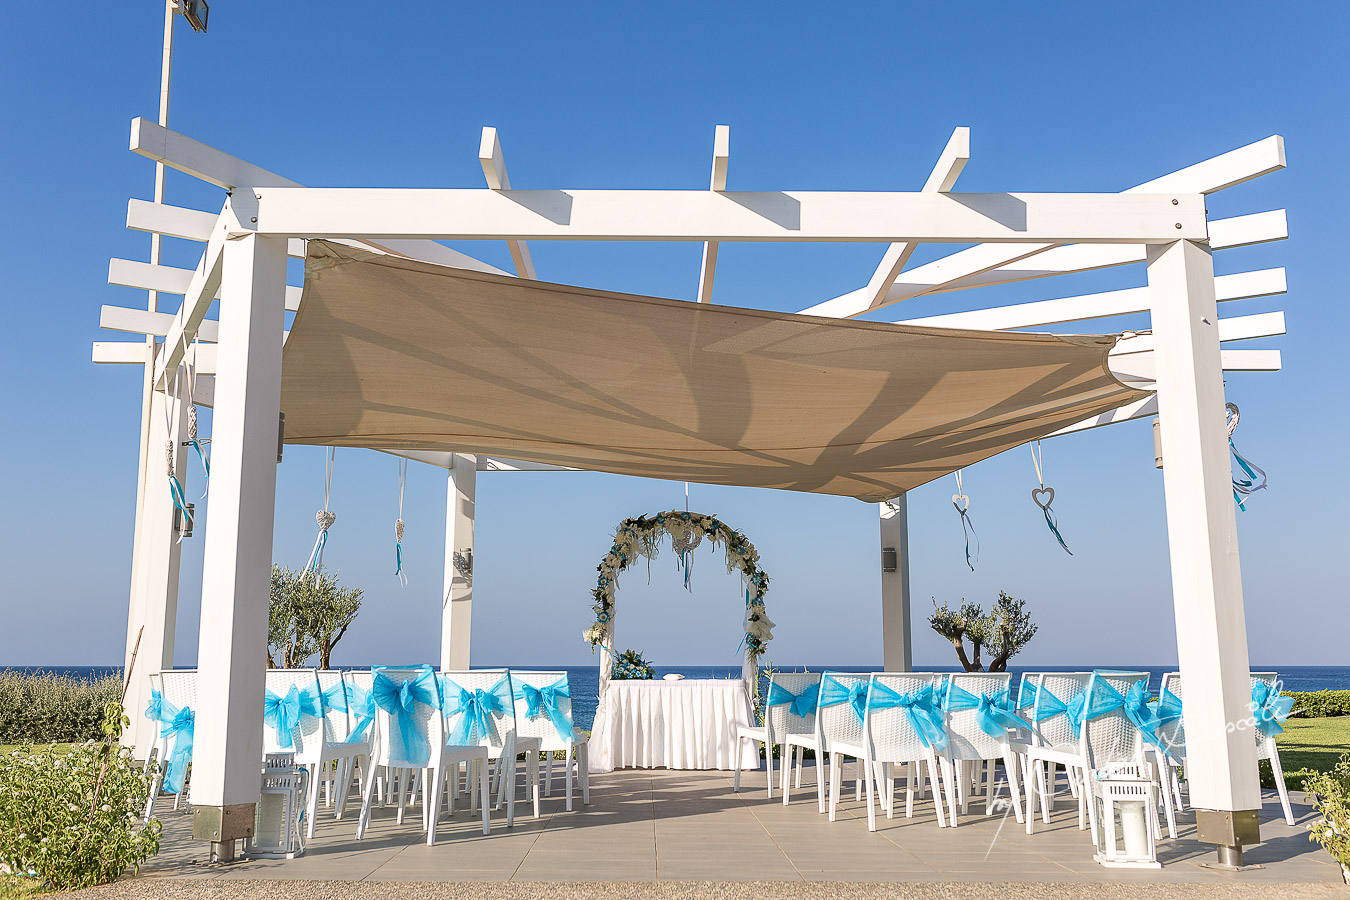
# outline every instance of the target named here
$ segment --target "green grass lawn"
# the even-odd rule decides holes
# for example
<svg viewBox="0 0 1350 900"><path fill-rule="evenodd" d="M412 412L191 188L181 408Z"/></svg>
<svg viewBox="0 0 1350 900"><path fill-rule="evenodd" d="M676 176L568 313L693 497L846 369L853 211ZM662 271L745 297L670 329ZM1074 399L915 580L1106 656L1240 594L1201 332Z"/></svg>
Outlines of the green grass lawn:
<svg viewBox="0 0 1350 900"><path fill-rule="evenodd" d="M1328 772L1343 753L1350 752L1350 716L1307 719L1291 718L1284 723L1284 732L1276 738L1287 786L1295 790L1302 790L1303 777L1310 772ZM1262 786L1273 787L1274 783L1269 764L1262 762Z"/></svg>
<svg viewBox="0 0 1350 900"><path fill-rule="evenodd" d="M69 752L70 748L76 745L67 743L53 743L49 744L40 744L30 745L35 749L51 749L57 752ZM17 749L21 749L22 745L8 745L0 744L0 754L6 755ZM0 892L0 900L3 900L8 896Z"/></svg>
<svg viewBox="0 0 1350 900"><path fill-rule="evenodd" d="M45 893L41 887L41 883L37 878L9 875L0 875L0 900L26 900L30 898L41 896Z"/></svg>

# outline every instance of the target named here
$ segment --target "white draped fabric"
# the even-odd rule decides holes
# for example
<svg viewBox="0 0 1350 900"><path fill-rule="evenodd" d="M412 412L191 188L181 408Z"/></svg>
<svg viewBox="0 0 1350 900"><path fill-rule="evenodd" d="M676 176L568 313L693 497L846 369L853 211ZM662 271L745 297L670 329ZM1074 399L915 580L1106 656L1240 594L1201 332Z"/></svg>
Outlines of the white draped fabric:
<svg viewBox="0 0 1350 900"><path fill-rule="evenodd" d="M589 745L589 770L595 774L628 767L698 770L734 768L734 726L750 724L752 712L750 699L742 679L712 680L687 679L676 681L613 680L602 692ZM757 768L759 763L757 747L743 743L741 768Z"/></svg>

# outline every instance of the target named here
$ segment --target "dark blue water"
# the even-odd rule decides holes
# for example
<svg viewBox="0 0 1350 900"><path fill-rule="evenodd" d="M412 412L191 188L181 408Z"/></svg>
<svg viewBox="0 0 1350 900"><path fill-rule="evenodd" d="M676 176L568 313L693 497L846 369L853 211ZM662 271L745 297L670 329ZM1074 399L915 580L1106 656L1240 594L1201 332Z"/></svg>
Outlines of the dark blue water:
<svg viewBox="0 0 1350 900"><path fill-rule="evenodd" d="M1350 689L1350 667L1316 666L1254 666L1253 671L1277 671L1282 679L1283 689L1293 691L1337 690ZM595 665L554 667L533 665L531 669L557 669L567 671L571 689L574 719L579 728L590 730L597 704L598 670ZM691 678L740 678L740 666L700 666L668 667L656 666L657 677L670 673L679 673ZM49 666L45 667L13 667L17 672L44 672L81 677L98 677L118 672L116 667ZM1115 666L1119 670L1148 672L1151 691L1156 693L1160 687L1162 676L1177 667ZM821 666L801 667L777 666L778 671L815 671L872 672L876 667L842 666ZM1008 667L1015 685L1023 671L1085 671L1085 667L1065 666L1040 666L1036 667ZM948 667L928 667L922 671L953 672L961 669Z"/></svg>

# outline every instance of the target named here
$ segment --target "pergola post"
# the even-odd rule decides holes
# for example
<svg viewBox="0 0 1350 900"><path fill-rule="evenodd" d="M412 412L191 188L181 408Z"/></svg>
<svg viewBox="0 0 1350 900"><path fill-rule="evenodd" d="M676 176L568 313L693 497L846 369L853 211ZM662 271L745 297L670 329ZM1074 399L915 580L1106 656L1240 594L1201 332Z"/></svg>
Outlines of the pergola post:
<svg viewBox="0 0 1350 900"><path fill-rule="evenodd" d="M224 861L233 857L235 840L252 835L255 805L259 798L270 571L273 537L287 247L284 239L249 236L225 243L222 277L219 338L212 441L212 521L205 542L193 768L191 778L194 838L211 841L213 856Z"/></svg>
<svg viewBox="0 0 1350 900"><path fill-rule="evenodd" d="M908 552L907 497L902 493L896 498L879 504L882 559L881 587L882 615L883 666L886 672L912 672L911 622L910 617L910 582Z"/></svg>
<svg viewBox="0 0 1350 900"><path fill-rule="evenodd" d="M456 453L452 455L448 476L441 650L440 663L442 671L466 669L470 666L470 654L472 611L472 580L477 456Z"/></svg>
<svg viewBox="0 0 1350 900"><path fill-rule="evenodd" d="M1211 250L1188 240L1147 247L1147 269L1155 346L1168 532L1187 747L1186 769L1200 840L1218 845L1220 865L1241 866L1242 846L1259 840L1257 812L1261 804L1255 741L1251 724L1251 695L1248 650L1224 405L1225 399Z"/></svg>
<svg viewBox="0 0 1350 900"><path fill-rule="evenodd" d="M147 449L142 508L137 518L139 530L134 540L133 578L125 665L131 667L133 649L136 655L124 704L131 722L121 741L134 748L148 749L158 725L141 714L149 702L150 688L149 675L173 667L180 556L179 529L169 482L166 451L171 455L174 473L186 490L188 468L181 441L187 428L187 406L181 397L176 401L170 392L153 392L146 427Z"/></svg>

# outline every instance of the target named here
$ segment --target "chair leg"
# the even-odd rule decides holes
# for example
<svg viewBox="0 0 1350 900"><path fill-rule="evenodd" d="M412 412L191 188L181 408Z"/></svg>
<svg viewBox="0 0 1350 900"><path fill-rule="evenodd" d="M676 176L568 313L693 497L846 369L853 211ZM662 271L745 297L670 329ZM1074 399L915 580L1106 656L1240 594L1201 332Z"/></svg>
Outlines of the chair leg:
<svg viewBox="0 0 1350 900"><path fill-rule="evenodd" d="M306 830L306 840L312 840L314 836L320 789L320 779L315 777L310 779L306 812L308 819ZM313 774L318 775L327 765L321 762L313 767Z"/></svg>
<svg viewBox="0 0 1350 900"><path fill-rule="evenodd" d="M1291 826L1295 824L1295 820L1290 803L1287 786L1284 776L1278 752L1273 739L1268 739L1270 743L1271 756L1270 761L1277 791L1284 812L1286 823Z"/></svg>
<svg viewBox="0 0 1350 900"><path fill-rule="evenodd" d="M787 806L790 802L791 780L794 754L792 745L783 743L782 759L780 762L781 792L783 796L783 805ZM798 782L800 779L800 768L797 772Z"/></svg>
<svg viewBox="0 0 1350 900"><path fill-rule="evenodd" d="M766 740L763 745L764 749L766 765L766 776L767 798L771 800L772 798L774 767L773 745Z"/></svg>
<svg viewBox="0 0 1350 900"><path fill-rule="evenodd" d="M796 747L796 763L795 788L801 788L801 780L802 770L804 766L804 757L805 745L799 743Z"/></svg>
<svg viewBox="0 0 1350 900"><path fill-rule="evenodd" d="M862 771L862 776L868 814L868 831L876 832L876 811L873 793L875 763L869 759L859 760Z"/></svg>
<svg viewBox="0 0 1350 900"><path fill-rule="evenodd" d="M1010 750L1005 748L1003 760L1011 798L1013 805L1015 819L1019 823L1023 823L1023 816L1022 793L1016 760L1016 755ZM990 761L990 778L993 774L994 762Z"/></svg>
<svg viewBox="0 0 1350 900"><path fill-rule="evenodd" d="M553 761L553 754L550 752L545 754L544 763L544 796L551 796Z"/></svg>
<svg viewBox="0 0 1350 900"><path fill-rule="evenodd" d="M738 734L733 740L734 747L733 752L733 792L739 792L740 788L741 759L742 753L742 738Z"/></svg>
<svg viewBox="0 0 1350 900"><path fill-rule="evenodd" d="M836 816L839 790L842 778L842 764L837 753L831 751L829 760L830 772L829 801L828 810L828 820L832 822L836 820Z"/></svg>
<svg viewBox="0 0 1350 900"><path fill-rule="evenodd" d="M533 808L533 817L537 819L541 816L541 796L539 751L528 750L526 756L527 777L531 780L529 785ZM548 753L548 760L551 765L552 754Z"/></svg>
<svg viewBox="0 0 1350 900"><path fill-rule="evenodd" d="M982 765L986 772L985 783L986 816L993 814L995 787L995 762L992 760L976 765Z"/></svg>
<svg viewBox="0 0 1350 900"><path fill-rule="evenodd" d="M583 805L590 805L590 794L588 760L588 743L576 745L577 754L578 778L581 784Z"/></svg>
<svg viewBox="0 0 1350 900"><path fill-rule="evenodd" d="M945 778L945 768L940 779L939 774L939 762L929 747L926 751L925 761L929 780L932 785L934 800L934 805L938 826L946 827L946 818L944 814L942 785ZM921 772L916 774L916 779L920 785L924 784Z"/></svg>
<svg viewBox="0 0 1350 900"><path fill-rule="evenodd" d="M936 807L944 803L943 790L945 786L945 801L947 805L950 827L956 827L958 823L959 774L957 767L957 761L942 757L938 759L941 784L933 783L934 802Z"/></svg>
<svg viewBox="0 0 1350 900"><path fill-rule="evenodd" d="M423 804L427 836L427 846L434 846L440 809L441 790L445 773L444 762L438 759L435 765L430 771L429 777L425 782L426 787Z"/></svg>
<svg viewBox="0 0 1350 900"><path fill-rule="evenodd" d="M483 834L490 834L490 804L488 775L486 765L486 760L476 760L475 762L478 766L478 794L481 805L482 824Z"/></svg>
<svg viewBox="0 0 1350 900"><path fill-rule="evenodd" d="M916 789L916 782L922 777L920 773L921 761L913 761L907 766L906 787L906 818L913 818L913 813Z"/></svg>
<svg viewBox="0 0 1350 900"><path fill-rule="evenodd" d="M1162 801L1168 832L1169 839L1176 840L1176 820L1174 807L1170 789L1170 775L1164 761L1158 768L1159 782L1158 786Z"/></svg>
<svg viewBox="0 0 1350 900"><path fill-rule="evenodd" d="M371 765L362 788L362 801L356 831L356 840L362 839L368 826L371 803L378 781L376 767Z"/></svg>
<svg viewBox="0 0 1350 900"><path fill-rule="evenodd" d="M1023 782L1028 785L1027 792L1027 812L1025 826L1026 833L1030 835L1034 832L1035 810L1038 798L1043 810L1047 806L1044 796L1037 796L1041 794L1040 787L1042 783L1040 775L1043 763L1040 759L1032 759L1029 755L1023 759Z"/></svg>
<svg viewBox="0 0 1350 900"><path fill-rule="evenodd" d="M854 780L855 790L855 801L861 802L863 790L863 772L864 762L861 758L854 761L854 770L855 776Z"/></svg>

